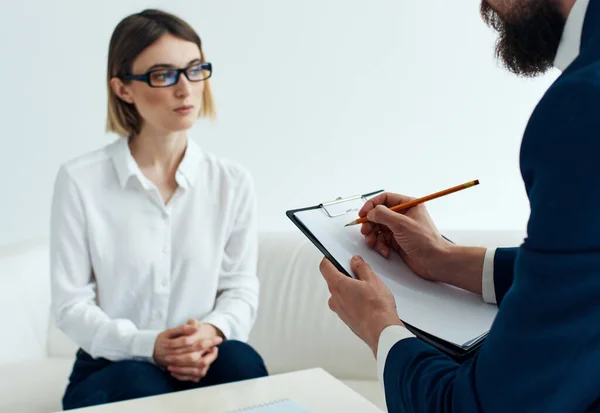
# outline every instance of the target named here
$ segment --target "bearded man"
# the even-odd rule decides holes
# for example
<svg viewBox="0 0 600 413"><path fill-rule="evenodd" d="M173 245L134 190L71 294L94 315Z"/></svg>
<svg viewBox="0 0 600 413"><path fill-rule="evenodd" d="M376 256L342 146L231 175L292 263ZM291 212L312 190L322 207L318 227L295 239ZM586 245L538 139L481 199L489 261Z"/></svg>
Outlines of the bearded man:
<svg viewBox="0 0 600 413"><path fill-rule="evenodd" d="M358 214L369 219L361 229L368 245L383 255L399 254L417 275L434 282L443 282L482 295L483 300L500 306L489 334L474 357L458 362L413 336L401 322L403 303L397 302L382 281L360 257L354 257L351 264L356 279L345 276L328 260L322 260L320 268L331 292L330 307L372 350L377 359L379 378L384 388L388 413L409 412L453 413L600 412L600 221L600 0L482 0L481 9L483 20L500 34L495 53L509 71L522 76L534 76L544 73L554 66L562 71L535 108L523 136L520 157L520 169L530 204L526 238L520 247L491 249L454 245L442 238L422 204L402 213L393 212L388 207L407 201L409 197L397 194L383 194L367 202Z"/></svg>

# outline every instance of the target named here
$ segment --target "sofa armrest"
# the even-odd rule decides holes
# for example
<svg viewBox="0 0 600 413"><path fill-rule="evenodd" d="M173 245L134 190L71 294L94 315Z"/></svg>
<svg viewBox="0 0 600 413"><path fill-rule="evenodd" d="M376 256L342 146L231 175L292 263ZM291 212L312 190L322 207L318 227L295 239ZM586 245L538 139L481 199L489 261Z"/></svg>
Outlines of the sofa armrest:
<svg viewBox="0 0 600 413"><path fill-rule="evenodd" d="M0 248L0 317L5 339L0 342L0 364L22 360L45 358L46 352L48 321L50 309L49 254L46 242L42 240L36 240L31 242L22 243Z"/></svg>

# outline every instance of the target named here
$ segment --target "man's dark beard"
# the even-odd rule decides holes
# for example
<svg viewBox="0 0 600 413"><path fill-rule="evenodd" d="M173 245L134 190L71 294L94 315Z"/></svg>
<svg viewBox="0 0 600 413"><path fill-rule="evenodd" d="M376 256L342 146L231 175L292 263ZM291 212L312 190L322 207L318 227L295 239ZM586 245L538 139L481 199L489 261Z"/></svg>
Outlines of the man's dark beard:
<svg viewBox="0 0 600 413"><path fill-rule="evenodd" d="M533 77L544 73L550 69L553 65L566 21L552 0L520 0L507 15L502 16L491 7L487 0L482 0L481 7L481 14L485 23L500 34L496 45L495 54L509 71L515 74L526 77Z"/></svg>

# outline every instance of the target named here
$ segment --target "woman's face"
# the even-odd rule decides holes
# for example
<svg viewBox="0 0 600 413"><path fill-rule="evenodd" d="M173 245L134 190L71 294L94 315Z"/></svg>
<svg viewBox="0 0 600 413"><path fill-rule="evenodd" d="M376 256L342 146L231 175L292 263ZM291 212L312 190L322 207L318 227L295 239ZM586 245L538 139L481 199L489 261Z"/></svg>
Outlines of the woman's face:
<svg viewBox="0 0 600 413"><path fill-rule="evenodd" d="M127 86L120 82L118 95L124 100L135 105L136 109L143 120L142 129L150 128L159 133L180 131L189 129L198 118L200 112L204 87L204 81L190 82L182 72L176 84L166 87L152 87L143 81L131 81ZM200 62L201 55L199 49L195 43L181 39L170 34L165 34L140 54L133 63L132 74L137 75L144 74L151 70L163 68L184 68ZM165 79L162 73L158 72L151 75L157 84Z"/></svg>

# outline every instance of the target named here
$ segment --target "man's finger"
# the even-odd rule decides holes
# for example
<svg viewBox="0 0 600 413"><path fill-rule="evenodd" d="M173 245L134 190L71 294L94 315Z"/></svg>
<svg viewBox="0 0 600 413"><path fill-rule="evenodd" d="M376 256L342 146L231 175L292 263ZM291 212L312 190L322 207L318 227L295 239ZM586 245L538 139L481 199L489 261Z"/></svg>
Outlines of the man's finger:
<svg viewBox="0 0 600 413"><path fill-rule="evenodd" d="M375 202L377 197L367 201L362 207L359 211L358 214L361 218L367 215L369 211L373 209L377 204Z"/></svg>
<svg viewBox="0 0 600 413"><path fill-rule="evenodd" d="M365 241L366 243L369 248L374 248L376 244L377 238L377 237L376 233L372 232L366 236Z"/></svg>
<svg viewBox="0 0 600 413"><path fill-rule="evenodd" d="M367 235L374 231L374 224L373 224L369 222L364 222L366 223L361 224L361 234L366 236Z"/></svg>
<svg viewBox="0 0 600 413"><path fill-rule="evenodd" d="M369 211L370 211L380 204L385 206L390 207L404 203L409 201L413 199L413 198L404 195L391 193L386 192L378 195L372 198L366 202L358 213L359 217L363 217L367 215Z"/></svg>
<svg viewBox="0 0 600 413"><path fill-rule="evenodd" d="M359 256L354 256L351 260L351 266L352 270L359 280L366 281L372 280L375 275L370 266Z"/></svg>
<svg viewBox="0 0 600 413"><path fill-rule="evenodd" d="M323 258L320 264L319 268L321 273L325 279L330 289L336 288L341 279L347 278L346 275L342 274L327 258Z"/></svg>
<svg viewBox="0 0 600 413"><path fill-rule="evenodd" d="M393 211L387 207L380 205L370 211L367 215L369 221L379 224L384 225L394 232L394 231L398 231L403 229L407 226L410 219L401 213Z"/></svg>
<svg viewBox="0 0 600 413"><path fill-rule="evenodd" d="M384 235L384 233L379 233L377 236L377 240L376 242L375 249L378 253L387 258L389 257L390 251L389 247L387 246L386 241Z"/></svg>

